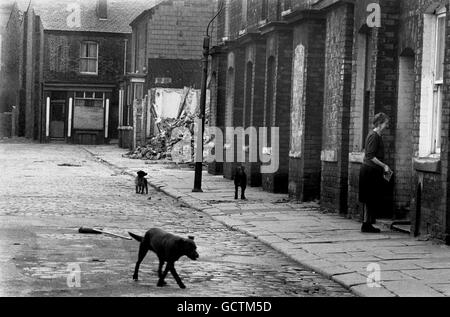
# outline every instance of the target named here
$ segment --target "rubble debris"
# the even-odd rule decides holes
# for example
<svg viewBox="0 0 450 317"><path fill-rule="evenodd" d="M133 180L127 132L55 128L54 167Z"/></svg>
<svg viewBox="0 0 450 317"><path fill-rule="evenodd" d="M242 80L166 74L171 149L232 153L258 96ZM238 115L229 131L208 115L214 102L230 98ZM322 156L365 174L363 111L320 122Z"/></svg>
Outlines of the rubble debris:
<svg viewBox="0 0 450 317"><path fill-rule="evenodd" d="M189 114L185 112L181 117L176 119L172 118L161 119L158 125L159 131L161 131L158 135L150 139L145 146L139 146L134 150L123 155L123 157L134 159L158 161L160 160L175 161L178 163L193 163L195 155L194 140L195 124L196 114ZM171 157L173 153L178 153L176 158ZM208 140L206 136L204 140Z"/></svg>

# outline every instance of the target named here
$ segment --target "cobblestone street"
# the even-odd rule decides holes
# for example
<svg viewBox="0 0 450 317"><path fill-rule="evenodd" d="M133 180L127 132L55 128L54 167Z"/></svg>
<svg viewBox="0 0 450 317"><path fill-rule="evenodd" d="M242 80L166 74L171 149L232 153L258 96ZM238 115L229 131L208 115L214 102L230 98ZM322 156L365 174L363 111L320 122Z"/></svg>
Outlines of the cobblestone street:
<svg viewBox="0 0 450 317"><path fill-rule="evenodd" d="M282 296L352 296L349 292L336 283L303 268L288 258L251 237L239 232L231 230L202 213L186 207L162 193L149 188L149 196L135 195L133 178L97 161L81 147L58 144L45 145L25 143L21 144L0 144L0 159L1 163L0 186L0 296ZM194 262L184 258L176 264L178 272L187 286L186 290L180 290L171 276L167 277L168 287L156 288L157 259L153 253L149 254L141 267L140 282L135 282L131 279L137 255L138 245L135 241L129 241L102 235L85 235L77 233L80 226L99 227L114 233L126 235L129 230L140 235L153 226L183 236L194 235L200 257L199 261ZM73 265L81 267L80 287L68 288L67 278Z"/></svg>

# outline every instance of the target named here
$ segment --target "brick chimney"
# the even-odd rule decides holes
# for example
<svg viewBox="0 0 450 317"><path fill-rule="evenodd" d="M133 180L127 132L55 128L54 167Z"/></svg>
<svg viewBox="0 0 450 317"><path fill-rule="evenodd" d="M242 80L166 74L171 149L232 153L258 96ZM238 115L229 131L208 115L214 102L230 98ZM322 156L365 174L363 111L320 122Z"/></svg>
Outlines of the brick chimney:
<svg viewBox="0 0 450 317"><path fill-rule="evenodd" d="M97 0L97 15L99 19L107 19L107 0Z"/></svg>

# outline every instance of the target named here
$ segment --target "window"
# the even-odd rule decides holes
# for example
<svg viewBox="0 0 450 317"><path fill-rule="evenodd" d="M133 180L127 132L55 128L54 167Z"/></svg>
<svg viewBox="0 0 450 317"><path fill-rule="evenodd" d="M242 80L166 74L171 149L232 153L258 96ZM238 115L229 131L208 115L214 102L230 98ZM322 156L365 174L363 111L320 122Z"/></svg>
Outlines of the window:
<svg viewBox="0 0 450 317"><path fill-rule="evenodd" d="M419 156L425 156L434 155L439 156L441 151L441 130L443 94L443 89L445 41L446 12L445 7L435 11L434 14L426 14L424 18L424 35L422 71L421 117L420 126L420 133Z"/></svg>
<svg viewBox="0 0 450 317"><path fill-rule="evenodd" d="M98 44L94 42L83 42L81 43L80 66L80 73L87 74L98 74Z"/></svg>
<svg viewBox="0 0 450 317"><path fill-rule="evenodd" d="M156 78L155 79L155 84L171 84L172 82L172 78L168 77L158 77Z"/></svg>
<svg viewBox="0 0 450 317"><path fill-rule="evenodd" d="M105 94L101 92L76 92L75 95L75 106L80 107L103 107L104 105L104 98Z"/></svg>
<svg viewBox="0 0 450 317"><path fill-rule="evenodd" d="M132 99L133 97L132 92L132 88L131 84L128 84L127 87L127 106L131 106L132 104Z"/></svg>
<svg viewBox="0 0 450 317"><path fill-rule="evenodd" d="M436 16L435 23L436 34L435 39L434 72L433 109L433 124L432 143L431 154L440 154L441 146L441 127L442 111L443 89L443 84L445 45L445 24L446 16L445 12Z"/></svg>

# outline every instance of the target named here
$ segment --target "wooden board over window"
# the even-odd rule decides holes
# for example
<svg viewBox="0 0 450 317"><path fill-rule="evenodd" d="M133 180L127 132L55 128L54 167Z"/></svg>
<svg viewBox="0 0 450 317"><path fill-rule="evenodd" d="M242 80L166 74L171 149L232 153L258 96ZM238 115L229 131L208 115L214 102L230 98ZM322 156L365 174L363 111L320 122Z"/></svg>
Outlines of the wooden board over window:
<svg viewBox="0 0 450 317"><path fill-rule="evenodd" d="M73 128L81 130L103 130L104 126L104 109L101 107L94 107L78 106L74 106L74 121Z"/></svg>

